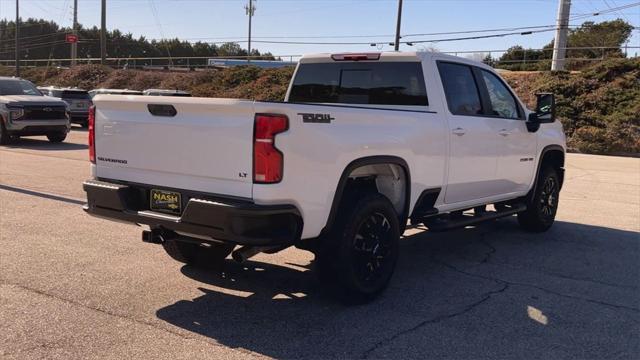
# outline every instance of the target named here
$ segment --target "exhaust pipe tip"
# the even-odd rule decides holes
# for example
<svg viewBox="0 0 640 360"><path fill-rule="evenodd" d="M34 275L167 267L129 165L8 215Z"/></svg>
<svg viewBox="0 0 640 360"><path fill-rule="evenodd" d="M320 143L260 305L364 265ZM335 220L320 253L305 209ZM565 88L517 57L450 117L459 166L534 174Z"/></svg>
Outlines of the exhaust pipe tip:
<svg viewBox="0 0 640 360"><path fill-rule="evenodd" d="M261 252L266 249L264 247L254 246L243 246L238 249L232 252L232 257L236 262L241 263L247 260Z"/></svg>
<svg viewBox="0 0 640 360"><path fill-rule="evenodd" d="M153 230L143 230L142 233L142 241L147 243L158 244L163 244L166 240L162 232L161 231Z"/></svg>

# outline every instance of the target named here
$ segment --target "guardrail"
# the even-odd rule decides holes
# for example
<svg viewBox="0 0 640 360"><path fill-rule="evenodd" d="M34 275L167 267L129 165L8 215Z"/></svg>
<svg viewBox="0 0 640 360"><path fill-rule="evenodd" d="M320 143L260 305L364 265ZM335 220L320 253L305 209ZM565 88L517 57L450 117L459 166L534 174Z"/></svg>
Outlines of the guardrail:
<svg viewBox="0 0 640 360"><path fill-rule="evenodd" d="M112 57L106 58L106 65L116 68L146 68L152 70L165 70L168 68L180 69L207 68L219 67L218 66L209 64L209 59L242 60L266 60L279 59L292 62L296 61L303 55L277 55L268 57L254 56L217 56L195 57ZM25 58L20 61L20 67L27 67L50 66L59 67L67 67L71 66L72 59L68 58L34 59ZM76 64L99 64L102 59L92 57L90 58L76 58ZM15 67L15 59L0 59L0 65L11 67Z"/></svg>

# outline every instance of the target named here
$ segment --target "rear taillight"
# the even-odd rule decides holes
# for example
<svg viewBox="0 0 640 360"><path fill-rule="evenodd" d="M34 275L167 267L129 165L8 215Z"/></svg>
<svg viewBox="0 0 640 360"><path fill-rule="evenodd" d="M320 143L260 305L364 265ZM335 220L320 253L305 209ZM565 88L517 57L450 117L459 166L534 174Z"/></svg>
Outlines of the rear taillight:
<svg viewBox="0 0 640 360"><path fill-rule="evenodd" d="M270 114L256 114L254 128L254 167L253 171L254 175L254 183L277 183L282 180L283 172L283 155L275 146L275 139L276 135L285 131L288 129L288 119L286 115Z"/></svg>
<svg viewBox="0 0 640 360"><path fill-rule="evenodd" d="M90 161L95 164L96 163L95 150L95 106L91 106L89 109L88 120L88 135L89 155Z"/></svg>

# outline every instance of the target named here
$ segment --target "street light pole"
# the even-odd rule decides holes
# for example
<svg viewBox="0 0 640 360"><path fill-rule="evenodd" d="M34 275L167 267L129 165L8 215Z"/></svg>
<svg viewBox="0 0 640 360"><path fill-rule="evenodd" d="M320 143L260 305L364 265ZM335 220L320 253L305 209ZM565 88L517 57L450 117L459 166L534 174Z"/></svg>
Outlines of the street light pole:
<svg viewBox="0 0 640 360"><path fill-rule="evenodd" d="M402 10L403 1L402 0L398 0L398 5L397 22L395 39L394 46L395 51L399 51L400 39L401 20Z"/></svg>
<svg viewBox="0 0 640 360"><path fill-rule="evenodd" d="M19 25L20 21L19 16L19 0L16 0L16 9L15 32L15 73L16 77L20 77L20 52L19 31Z"/></svg>
<svg viewBox="0 0 640 360"><path fill-rule="evenodd" d="M100 33L101 51L101 64L105 66L106 60L106 0L101 0L101 29Z"/></svg>
<svg viewBox="0 0 640 360"><path fill-rule="evenodd" d="M73 21L73 34L77 36L77 10L78 0L74 0ZM71 66L75 66L76 65L77 53L77 42L73 42L72 44L71 42Z"/></svg>

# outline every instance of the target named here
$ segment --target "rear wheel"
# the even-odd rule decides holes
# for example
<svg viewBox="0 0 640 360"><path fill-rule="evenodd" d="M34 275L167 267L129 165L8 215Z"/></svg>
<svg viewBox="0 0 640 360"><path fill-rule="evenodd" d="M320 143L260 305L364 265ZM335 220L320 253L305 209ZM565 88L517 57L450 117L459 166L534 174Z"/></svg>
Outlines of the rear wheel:
<svg viewBox="0 0 640 360"><path fill-rule="evenodd" d="M542 232L548 230L552 225L555 219L559 202L559 198L560 184L558 175L556 170L552 167L548 167L543 169L538 180L537 186L527 202L527 210L518 214L518 220L521 227L527 231L538 232Z"/></svg>
<svg viewBox="0 0 640 360"><path fill-rule="evenodd" d="M220 267L225 258L232 252L235 246L226 244L207 244L208 246L190 242L180 241L173 239L169 239L162 243L164 249L170 257L180 262L197 267L212 268Z"/></svg>
<svg viewBox="0 0 640 360"><path fill-rule="evenodd" d="M66 133L52 133L46 135L49 141L54 143L58 143L64 141L66 138Z"/></svg>
<svg viewBox="0 0 640 360"><path fill-rule="evenodd" d="M330 235L324 240L318 253L318 265L321 279L329 287L346 303L356 304L370 302L386 288L394 272L398 257L399 247L400 228L397 214L393 206L387 198L379 194L366 195L350 204L344 204L339 212L337 221Z"/></svg>

